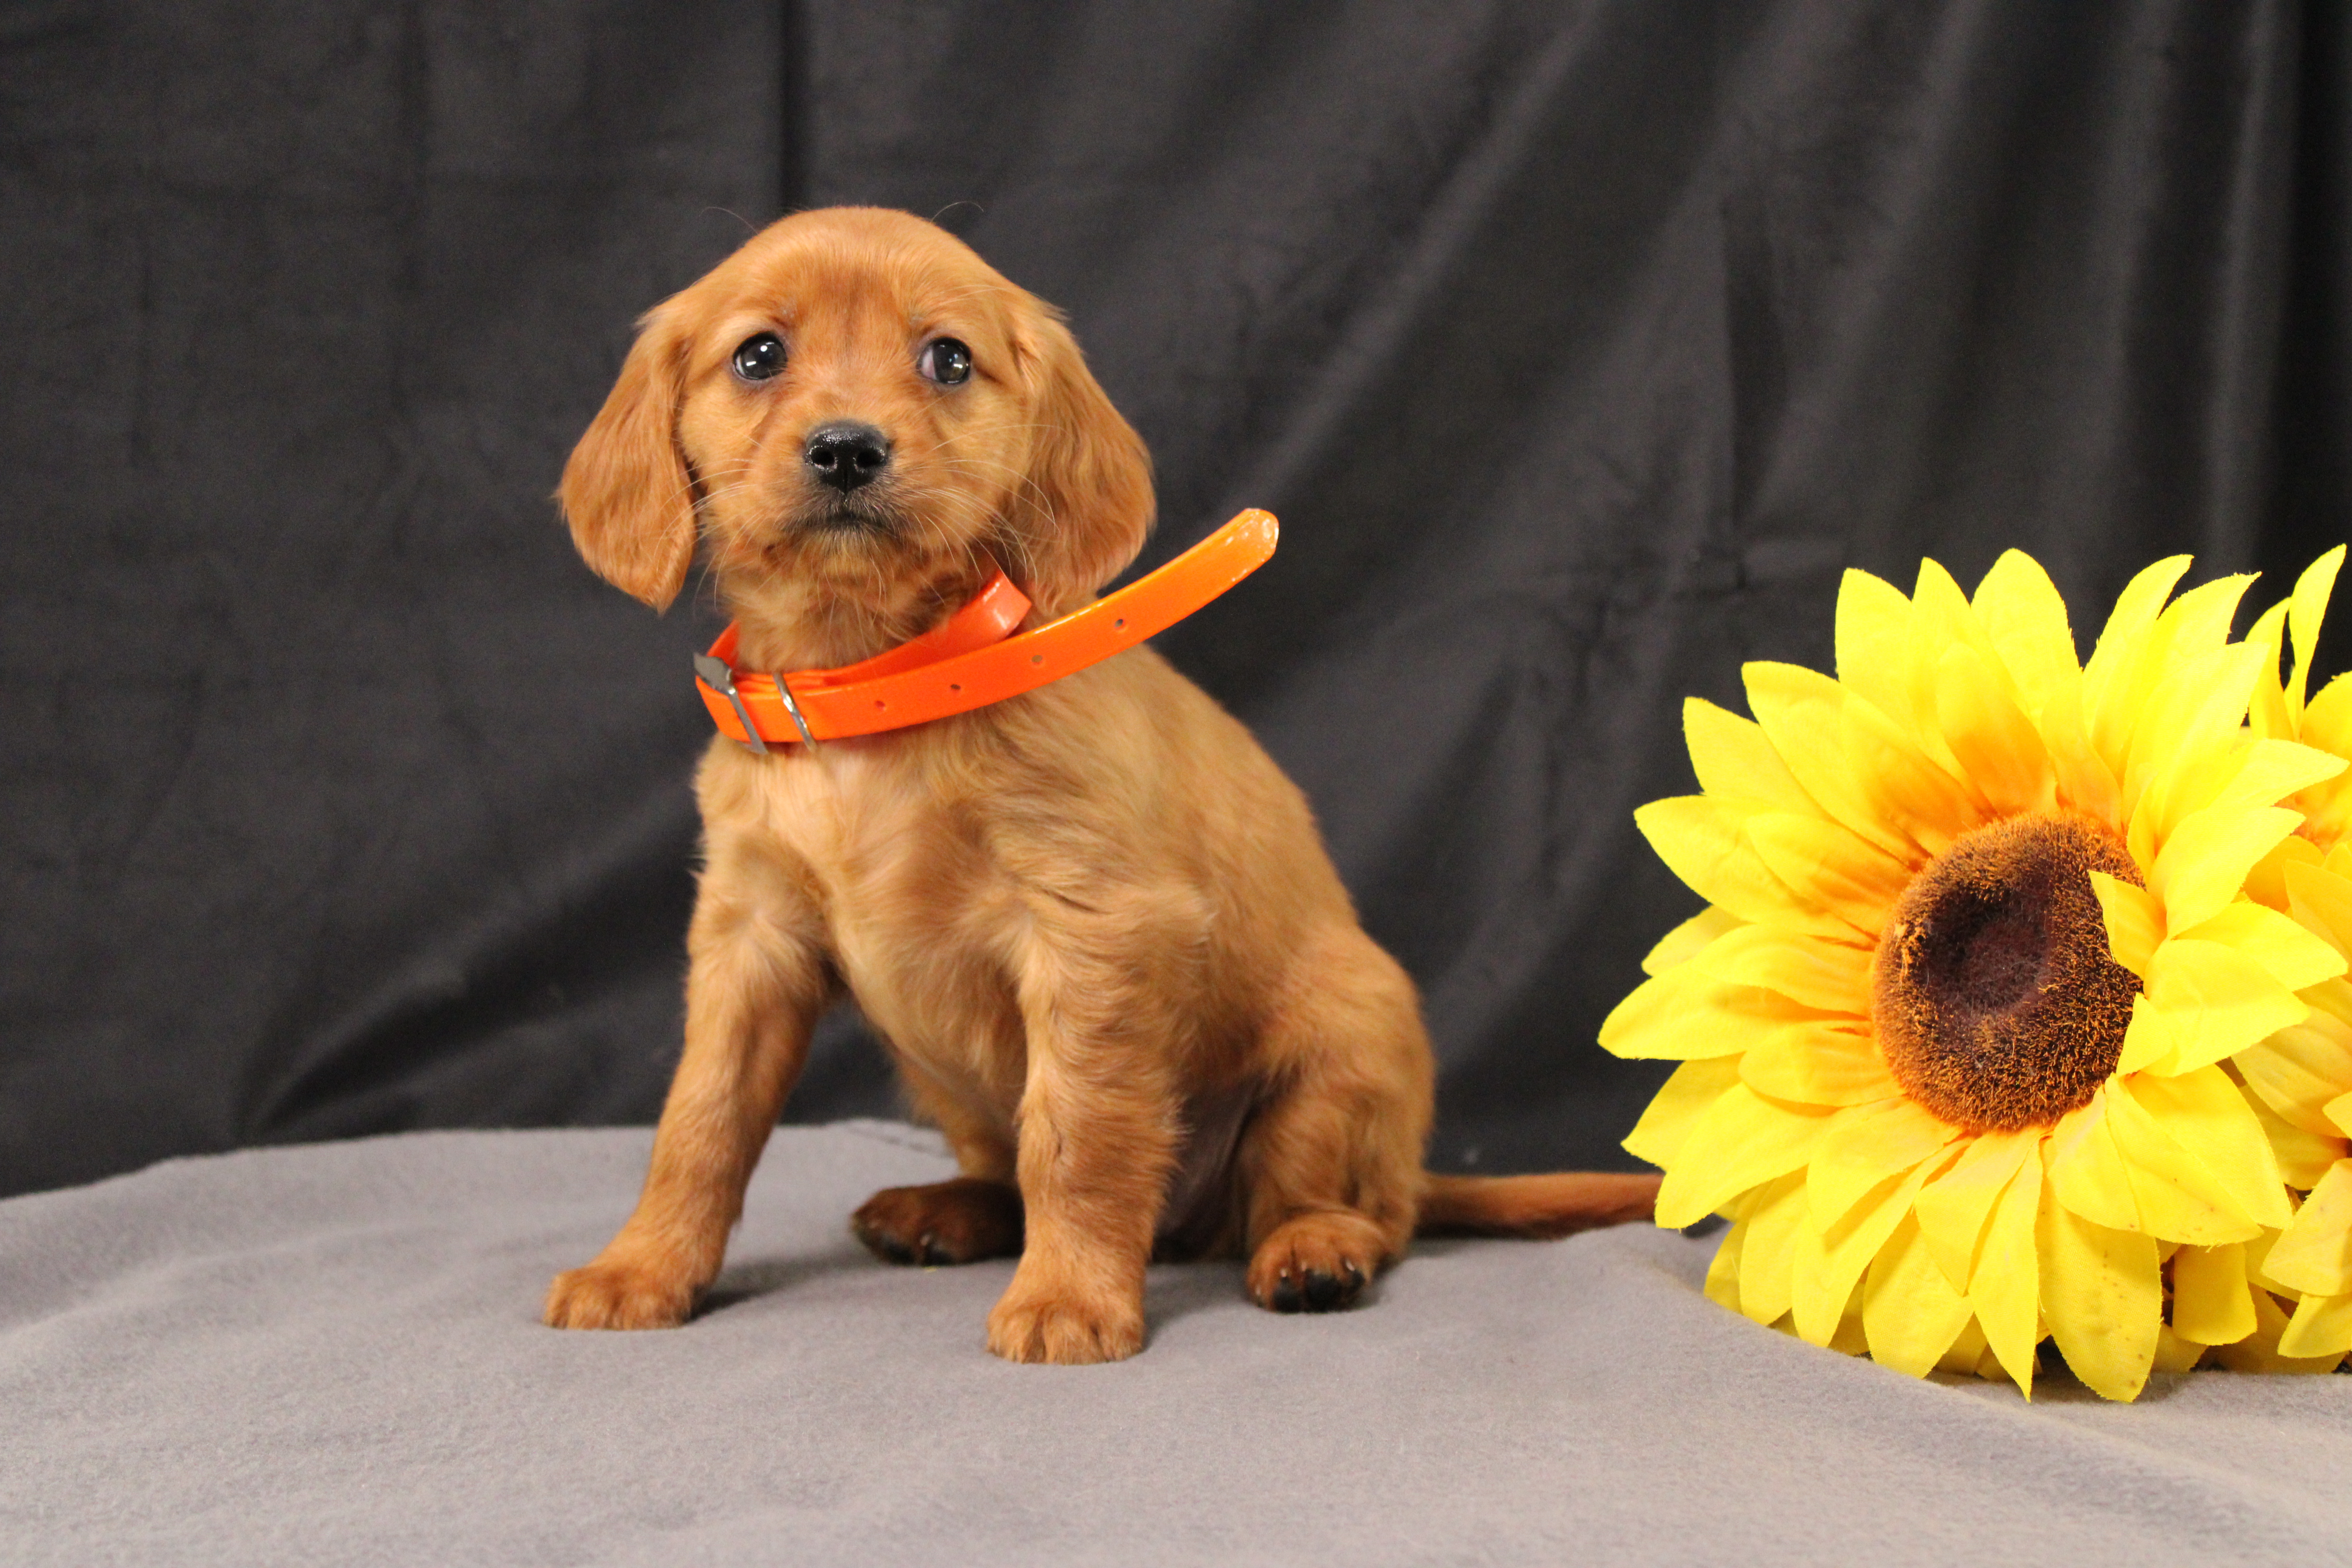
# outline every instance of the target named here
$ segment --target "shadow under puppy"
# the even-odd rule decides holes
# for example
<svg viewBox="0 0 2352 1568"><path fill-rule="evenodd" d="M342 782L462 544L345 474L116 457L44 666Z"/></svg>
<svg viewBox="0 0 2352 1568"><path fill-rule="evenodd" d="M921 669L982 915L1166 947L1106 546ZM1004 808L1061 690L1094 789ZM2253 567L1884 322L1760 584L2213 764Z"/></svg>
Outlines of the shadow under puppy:
<svg viewBox="0 0 2352 1568"><path fill-rule="evenodd" d="M877 1194L855 1216L856 1232L886 1259L938 1263L1018 1254L1021 1261L986 1327L990 1350L1020 1362L1090 1363L1129 1356L1143 1345L1145 1265L1160 1255L1244 1254L1251 1297L1278 1311L1345 1307L1419 1228L1548 1236L1648 1215L1655 1178L1588 1173L1475 1180L1423 1172L1434 1071L1411 980L1362 931L1299 794L1240 725L1147 647L1134 648L1024 696L913 729L761 755L717 740L697 776L708 858L689 932L685 1043L637 1209L597 1258L553 1281L544 1317L564 1328L675 1326L717 1273L751 1173L823 1012L845 989L888 1045L916 1111L942 1130L963 1173L954 1181ZM1032 626L1086 605L1140 549L1155 510L1145 448L1095 382L1060 317L934 226L897 211L834 208L784 218L647 316L609 399L569 461L559 495L583 556L604 578L659 609L677 595L698 549L740 634L738 665L769 671L835 667L868 658L935 627L1003 567L1033 601Z"/></svg>

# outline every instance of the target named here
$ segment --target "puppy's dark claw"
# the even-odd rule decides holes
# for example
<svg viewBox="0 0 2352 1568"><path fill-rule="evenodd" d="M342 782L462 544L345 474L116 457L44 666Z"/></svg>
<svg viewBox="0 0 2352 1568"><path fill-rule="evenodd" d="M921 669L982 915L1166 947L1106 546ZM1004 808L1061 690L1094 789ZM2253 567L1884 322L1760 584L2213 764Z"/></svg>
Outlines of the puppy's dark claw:
<svg viewBox="0 0 2352 1568"><path fill-rule="evenodd" d="M1320 1270L1310 1270L1306 1274L1305 1295L1307 1310L1319 1312L1332 1310L1340 1304L1344 1289L1340 1278Z"/></svg>
<svg viewBox="0 0 2352 1568"><path fill-rule="evenodd" d="M1355 1301L1368 1280L1363 1268L1352 1259L1343 1259L1339 1274L1310 1268L1297 1275L1286 1268L1279 1276L1266 1303L1278 1313L1323 1312L1347 1308Z"/></svg>

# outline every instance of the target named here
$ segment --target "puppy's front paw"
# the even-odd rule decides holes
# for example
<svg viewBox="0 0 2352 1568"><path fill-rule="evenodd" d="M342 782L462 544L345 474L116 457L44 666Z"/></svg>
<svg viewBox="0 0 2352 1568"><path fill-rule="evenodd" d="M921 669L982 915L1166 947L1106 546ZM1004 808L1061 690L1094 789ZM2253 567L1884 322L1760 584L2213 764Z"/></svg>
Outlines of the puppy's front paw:
<svg viewBox="0 0 2352 1568"><path fill-rule="evenodd" d="M988 1348L1002 1358L1020 1363L1076 1365L1121 1360L1138 1353L1144 1342L1144 1322L1139 1301L1092 1300L1074 1293L1055 1294L1025 1286L1018 1277L989 1316Z"/></svg>
<svg viewBox="0 0 2352 1568"><path fill-rule="evenodd" d="M633 1330L676 1327L684 1322L691 1310L696 1289L691 1280L679 1271L635 1261L600 1258L586 1266L556 1276L542 1309L544 1322L556 1328Z"/></svg>
<svg viewBox="0 0 2352 1568"><path fill-rule="evenodd" d="M1259 1305L1283 1313L1337 1310L1352 1305L1383 1259L1386 1250L1377 1227L1362 1215L1341 1211L1304 1215L1277 1227L1255 1250L1247 1276L1250 1296Z"/></svg>

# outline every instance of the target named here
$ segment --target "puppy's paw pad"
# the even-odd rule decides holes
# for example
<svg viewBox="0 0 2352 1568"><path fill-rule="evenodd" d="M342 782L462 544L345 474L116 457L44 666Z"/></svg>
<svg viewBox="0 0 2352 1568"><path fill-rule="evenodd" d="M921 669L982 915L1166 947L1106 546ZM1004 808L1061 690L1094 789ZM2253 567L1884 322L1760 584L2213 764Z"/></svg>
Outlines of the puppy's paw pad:
<svg viewBox="0 0 2352 1568"><path fill-rule="evenodd" d="M1000 1357L1019 1363L1076 1365L1123 1360L1137 1353L1144 1344L1144 1324L1139 1310L1065 1300L1015 1300L1010 1295L990 1314L987 1347Z"/></svg>
<svg viewBox="0 0 2352 1568"><path fill-rule="evenodd" d="M555 1277L543 1307L543 1321L551 1327L575 1329L641 1330L675 1327L684 1322L691 1310L695 1292L691 1284L673 1275L640 1265L598 1261Z"/></svg>
<svg viewBox="0 0 2352 1568"><path fill-rule="evenodd" d="M1315 1215L1292 1221L1278 1228L1255 1250L1248 1273L1249 1294L1258 1305L1283 1313L1332 1311L1353 1306L1385 1257L1377 1229L1358 1215Z"/></svg>
<svg viewBox="0 0 2352 1568"><path fill-rule="evenodd" d="M879 1191L856 1211L850 1223L854 1235L878 1258L892 1263L941 1266L1018 1254L1022 1245L1024 1215L1018 1191L1008 1184L960 1177L950 1182Z"/></svg>

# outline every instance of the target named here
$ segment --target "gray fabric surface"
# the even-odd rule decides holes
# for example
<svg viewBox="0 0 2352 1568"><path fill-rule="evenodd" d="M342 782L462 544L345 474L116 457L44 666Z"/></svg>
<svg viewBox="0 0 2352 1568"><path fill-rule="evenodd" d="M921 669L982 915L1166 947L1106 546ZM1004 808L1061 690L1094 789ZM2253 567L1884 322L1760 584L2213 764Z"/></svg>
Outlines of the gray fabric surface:
<svg viewBox="0 0 2352 1568"><path fill-rule="evenodd" d="M923 1133L868 1122L778 1132L711 1305L679 1332L555 1333L534 1321L549 1274L586 1258L627 1212L648 1145L644 1131L423 1134L173 1163L97 1185L0 1202L0 1559L27 1563L1035 1563L2105 1562L2343 1561L2352 1556L2352 1378L2158 1377L2137 1407L2110 1406L2059 1378L2027 1405L2003 1386L1916 1382L1760 1331L1699 1296L1706 1245L1639 1226L1554 1243L1425 1243L1352 1314L1285 1320L1247 1306L1231 1264L1155 1268L1147 1352L1111 1368L1015 1368L983 1352L982 1322L1011 1265L916 1272L871 1263L845 1236L845 1214L874 1187L934 1178L949 1167Z"/></svg>

